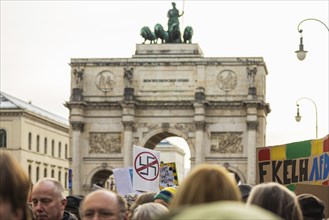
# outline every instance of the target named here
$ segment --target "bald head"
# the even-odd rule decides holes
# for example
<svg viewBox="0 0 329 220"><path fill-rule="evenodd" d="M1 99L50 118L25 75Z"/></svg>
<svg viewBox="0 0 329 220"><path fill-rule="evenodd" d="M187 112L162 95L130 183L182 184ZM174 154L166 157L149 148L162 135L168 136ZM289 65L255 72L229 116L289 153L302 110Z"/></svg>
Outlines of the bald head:
<svg viewBox="0 0 329 220"><path fill-rule="evenodd" d="M40 180L33 186L32 193L32 209L34 215L37 220L45 220L43 219L52 220L61 220L63 217L64 211L66 204L66 200L63 187L60 182L54 179L50 178L45 178Z"/></svg>
<svg viewBox="0 0 329 220"><path fill-rule="evenodd" d="M91 219L96 215L100 218L110 219L117 220L125 220L127 216L126 213L126 205L122 197L113 192L106 190L97 190L92 192L85 197L80 207L80 215L82 219Z"/></svg>

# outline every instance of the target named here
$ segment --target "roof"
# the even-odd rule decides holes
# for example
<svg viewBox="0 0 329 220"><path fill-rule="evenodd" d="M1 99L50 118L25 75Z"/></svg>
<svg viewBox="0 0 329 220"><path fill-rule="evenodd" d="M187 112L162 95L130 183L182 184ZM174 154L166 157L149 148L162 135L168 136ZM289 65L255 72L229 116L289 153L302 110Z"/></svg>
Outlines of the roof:
<svg viewBox="0 0 329 220"><path fill-rule="evenodd" d="M69 124L68 120L60 116L56 115L38 107L26 102L14 97L7 94L1 91L0 92L0 108L1 110L8 109L8 110L19 109L34 113L35 114L53 121L65 125L63 126L68 126Z"/></svg>

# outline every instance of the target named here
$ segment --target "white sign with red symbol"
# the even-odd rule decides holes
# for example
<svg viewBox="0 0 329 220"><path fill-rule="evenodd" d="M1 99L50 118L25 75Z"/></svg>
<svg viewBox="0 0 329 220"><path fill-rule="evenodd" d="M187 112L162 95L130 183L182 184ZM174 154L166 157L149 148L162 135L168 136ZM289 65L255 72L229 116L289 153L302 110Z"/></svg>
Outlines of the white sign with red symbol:
<svg viewBox="0 0 329 220"><path fill-rule="evenodd" d="M133 146L133 189L136 190L142 191L159 192L159 180L160 164L159 159L160 161L160 152L137 146Z"/></svg>

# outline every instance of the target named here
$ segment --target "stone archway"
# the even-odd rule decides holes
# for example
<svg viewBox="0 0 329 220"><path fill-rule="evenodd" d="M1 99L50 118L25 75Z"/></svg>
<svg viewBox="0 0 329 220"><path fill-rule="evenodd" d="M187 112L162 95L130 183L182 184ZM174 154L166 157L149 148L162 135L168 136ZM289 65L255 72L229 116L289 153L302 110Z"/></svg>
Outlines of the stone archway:
<svg viewBox="0 0 329 220"><path fill-rule="evenodd" d="M183 138L188 144L191 155L191 167L200 163L221 164L229 163L232 169L243 182L255 185L256 177L256 148L265 146L266 134L266 117L270 110L269 105L266 101L266 80L267 70L266 65L262 57L232 57L228 58L218 57L204 57L203 53L198 44L177 44L155 45L137 44L135 53L132 58L85 58L71 59L71 94L70 101L65 104L70 110L70 132L72 155L71 166L74 174L72 183L74 192L81 194L83 184L87 185L103 179L110 174L106 171L96 173L104 169L102 164L111 169L132 166L132 150L134 145L153 149L157 143L168 137L177 136ZM252 85L248 81L251 69L254 70ZM76 80L76 71L82 71L81 79ZM125 83L127 73L130 72L129 84Z"/></svg>

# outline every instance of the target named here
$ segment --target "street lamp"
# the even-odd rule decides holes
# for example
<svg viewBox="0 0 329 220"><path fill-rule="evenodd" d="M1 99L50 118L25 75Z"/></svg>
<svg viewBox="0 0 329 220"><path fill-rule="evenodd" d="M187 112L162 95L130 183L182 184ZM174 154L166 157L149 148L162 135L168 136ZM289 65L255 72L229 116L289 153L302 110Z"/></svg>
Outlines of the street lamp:
<svg viewBox="0 0 329 220"><path fill-rule="evenodd" d="M316 118L316 140L318 137L318 117L317 106L315 102L311 99L307 97L303 97L299 98L296 102L297 109L297 113L295 117L295 120L298 122L300 122L302 117L300 114L299 110L299 106L298 102L303 99L306 99L312 102L315 108Z"/></svg>
<svg viewBox="0 0 329 220"><path fill-rule="evenodd" d="M328 31L329 31L329 29L327 25L321 21L317 19L313 18L307 18L309 19L305 19L299 23L297 29L300 34L301 34L300 41L299 50L297 51L295 51L297 55L297 58L302 61L303 60L305 59L307 51L304 50L303 39L302 33L303 31L304 30L300 29L300 25L304 22L310 20L316 21L319 22L325 26Z"/></svg>

